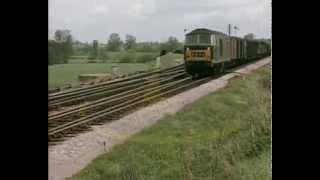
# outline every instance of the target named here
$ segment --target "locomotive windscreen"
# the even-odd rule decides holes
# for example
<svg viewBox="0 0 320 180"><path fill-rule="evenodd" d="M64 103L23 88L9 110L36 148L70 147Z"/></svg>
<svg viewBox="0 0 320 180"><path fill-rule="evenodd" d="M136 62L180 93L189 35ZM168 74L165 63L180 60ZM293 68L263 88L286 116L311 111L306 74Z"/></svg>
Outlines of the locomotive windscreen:
<svg viewBox="0 0 320 180"><path fill-rule="evenodd" d="M186 36L186 44L196 44L197 42L198 37L197 36L199 35L196 34L192 34L194 35L190 35Z"/></svg>
<svg viewBox="0 0 320 180"><path fill-rule="evenodd" d="M211 41L210 36L209 34L199 34L199 43L202 44L202 43L206 44L210 44L210 39Z"/></svg>
<svg viewBox="0 0 320 180"><path fill-rule="evenodd" d="M187 35L186 38L186 44L209 44L211 43L211 39L209 34L190 34L192 35Z"/></svg>

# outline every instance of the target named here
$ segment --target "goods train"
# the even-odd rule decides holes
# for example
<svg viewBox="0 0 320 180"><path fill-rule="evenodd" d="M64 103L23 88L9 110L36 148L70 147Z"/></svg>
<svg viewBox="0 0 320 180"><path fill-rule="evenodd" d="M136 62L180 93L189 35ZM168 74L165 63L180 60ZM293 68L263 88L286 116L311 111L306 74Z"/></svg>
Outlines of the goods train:
<svg viewBox="0 0 320 180"><path fill-rule="evenodd" d="M184 49L184 58L186 71L190 74L194 76L203 75L208 75L213 74L220 73L229 68L257 59L268 56L270 55L271 51L270 45L267 42L259 40L250 40L237 37L229 36L221 32L211 30L203 28L199 28L192 31L186 34L185 44Z"/></svg>

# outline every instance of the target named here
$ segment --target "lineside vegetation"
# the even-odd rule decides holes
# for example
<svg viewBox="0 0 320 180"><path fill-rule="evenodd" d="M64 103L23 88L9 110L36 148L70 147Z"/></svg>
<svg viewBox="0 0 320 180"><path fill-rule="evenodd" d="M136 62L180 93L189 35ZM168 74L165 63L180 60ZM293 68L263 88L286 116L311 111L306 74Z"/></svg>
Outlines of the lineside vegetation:
<svg viewBox="0 0 320 180"><path fill-rule="evenodd" d="M217 92L211 94L186 107L175 115L167 116L151 127L146 129L127 140L124 144L115 146L112 151L98 157L83 170L71 178L72 180L99 179L163 180L219 179L267 180L271 179L271 115L271 68L265 67L256 72L243 78L237 78L231 81L227 87Z"/></svg>

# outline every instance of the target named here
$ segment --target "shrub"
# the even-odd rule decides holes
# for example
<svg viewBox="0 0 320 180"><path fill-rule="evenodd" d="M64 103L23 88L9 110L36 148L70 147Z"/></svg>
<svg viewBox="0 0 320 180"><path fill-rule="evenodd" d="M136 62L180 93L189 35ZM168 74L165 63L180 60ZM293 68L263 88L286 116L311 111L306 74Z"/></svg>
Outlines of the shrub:
<svg viewBox="0 0 320 180"><path fill-rule="evenodd" d="M88 63L97 63L98 61L94 59L90 59L89 61L88 59Z"/></svg>
<svg viewBox="0 0 320 180"><path fill-rule="evenodd" d="M145 55L141 55L141 56L137 58L136 62L143 63L145 63L153 60L156 58L152 55L148 54L143 54Z"/></svg>
<svg viewBox="0 0 320 180"><path fill-rule="evenodd" d="M183 50L175 50L174 53L179 54L183 54Z"/></svg>
<svg viewBox="0 0 320 180"><path fill-rule="evenodd" d="M167 55L167 51L165 50L161 50L160 55L161 56L165 55L166 53Z"/></svg>
<svg viewBox="0 0 320 180"><path fill-rule="evenodd" d="M105 63L109 58L109 56L107 52L103 51L104 52L100 52L100 53L99 56L100 54L99 60L100 58L103 63Z"/></svg>
<svg viewBox="0 0 320 180"><path fill-rule="evenodd" d="M135 62L136 54L132 52L126 52L124 53L120 56L119 63L126 63Z"/></svg>
<svg viewBox="0 0 320 180"><path fill-rule="evenodd" d="M97 58L95 55L91 54L88 56L88 60L93 60Z"/></svg>

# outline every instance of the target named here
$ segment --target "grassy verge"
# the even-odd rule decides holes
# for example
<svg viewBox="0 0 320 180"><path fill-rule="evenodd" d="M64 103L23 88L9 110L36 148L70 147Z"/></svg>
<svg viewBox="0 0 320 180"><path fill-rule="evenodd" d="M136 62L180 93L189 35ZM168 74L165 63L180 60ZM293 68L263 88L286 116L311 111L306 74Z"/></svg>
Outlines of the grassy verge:
<svg viewBox="0 0 320 180"><path fill-rule="evenodd" d="M146 129L127 140L125 144L115 146L111 152L100 156L78 174L71 178L72 180L97 179L120 179L125 180L130 179L143 180L189 180L220 179L267 180L271 179L271 151L270 147L271 139L271 112L270 69L264 68L243 79L239 78L233 80L228 87L199 100L173 116L167 116L151 127Z"/></svg>
<svg viewBox="0 0 320 180"><path fill-rule="evenodd" d="M160 67L158 68L167 68L175 66L179 64L183 63L183 54L167 53L169 54L163 55L160 59ZM150 67L156 67L156 60L153 60L148 63Z"/></svg>
<svg viewBox="0 0 320 180"><path fill-rule="evenodd" d="M167 116L151 127L146 129L127 140L125 144L115 146L111 152L100 156L78 174L71 178L72 180L97 179L104 179L169 180L185 179L189 180L220 179L267 180L271 179L271 151L270 147L271 139L271 112L270 69L264 68L243 79L239 78L235 79L225 88L204 98L188 106L173 116Z"/></svg>
<svg viewBox="0 0 320 180"><path fill-rule="evenodd" d="M77 84L81 83L78 80L78 75L82 74L91 73L111 73L112 69L112 66L117 65L119 68L120 73L123 74L132 73L138 71L147 70L148 68L145 64L139 63L125 63L113 64L106 63L102 64L61 64L49 66L49 88L52 88L62 86L68 84Z"/></svg>

